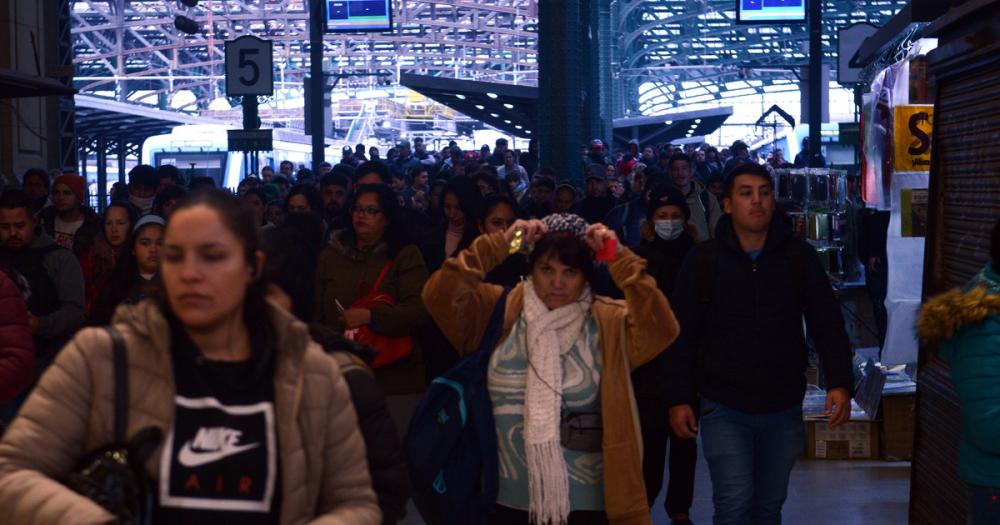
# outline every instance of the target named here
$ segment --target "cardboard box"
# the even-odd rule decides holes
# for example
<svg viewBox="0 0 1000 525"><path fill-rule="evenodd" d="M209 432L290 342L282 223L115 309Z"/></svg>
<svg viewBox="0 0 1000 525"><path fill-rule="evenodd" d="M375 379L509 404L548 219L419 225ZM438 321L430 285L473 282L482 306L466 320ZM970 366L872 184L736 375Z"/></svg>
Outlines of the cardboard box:
<svg viewBox="0 0 1000 525"><path fill-rule="evenodd" d="M882 458L889 461L907 461L912 460L915 418L915 393L906 395L899 395L883 396L881 402L881 422L880 437L882 445L881 454Z"/></svg>
<svg viewBox="0 0 1000 525"><path fill-rule="evenodd" d="M806 444L805 457L809 459L877 459L879 455L879 427L878 422L862 420L851 420L837 428L831 429L826 421L807 421Z"/></svg>

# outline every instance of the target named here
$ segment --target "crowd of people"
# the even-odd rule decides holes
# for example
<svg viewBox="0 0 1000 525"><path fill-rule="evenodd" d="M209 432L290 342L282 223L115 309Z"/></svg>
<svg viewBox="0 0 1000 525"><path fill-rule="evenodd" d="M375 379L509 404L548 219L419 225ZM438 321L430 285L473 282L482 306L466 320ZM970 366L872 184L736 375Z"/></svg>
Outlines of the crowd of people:
<svg viewBox="0 0 1000 525"><path fill-rule="evenodd" d="M693 499L697 433L710 467L717 524L778 524L791 470L803 442L801 410L807 354L802 318L822 361L832 426L848 419L852 389L851 352L837 303L816 254L791 234L787 218L776 207L772 174L740 141L727 148L631 144L617 153L597 139L581 151L582 189L563 181L574 177L540 165L537 141L518 153L503 140L469 153L454 144L434 153L419 139L400 142L382 158L377 148L345 147L340 162L320 164L315 173L286 161L244 179L234 191L216 189L211 177L187 177L174 166L135 166L99 214L89 207L83 177L32 170L0 196L0 396L6 430L0 445L0 513L17 522L109 523L108 511L60 484L83 453L112 441L112 337L100 327L113 324L127 344L129 378L128 430L158 427L165 437L141 466L157 486L154 522L300 523L320 516L352 525L397 523L424 488L409 475L401 443L428 386L466 356L481 349L491 356L484 380L493 406L497 493L488 503L490 523L647 524L669 462L666 510L674 524L687 524ZM565 421L597 421L595 437L561 441Z"/></svg>

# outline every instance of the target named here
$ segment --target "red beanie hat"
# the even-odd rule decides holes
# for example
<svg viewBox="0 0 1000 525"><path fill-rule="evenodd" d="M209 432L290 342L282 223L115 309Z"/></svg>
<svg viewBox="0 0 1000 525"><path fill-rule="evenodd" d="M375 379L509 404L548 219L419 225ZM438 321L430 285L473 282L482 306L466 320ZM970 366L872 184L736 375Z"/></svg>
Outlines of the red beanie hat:
<svg viewBox="0 0 1000 525"><path fill-rule="evenodd" d="M86 204L86 200L85 179L81 176L73 174L65 174L56 178L53 184L53 188L57 185L62 184L66 185L71 190L81 203Z"/></svg>

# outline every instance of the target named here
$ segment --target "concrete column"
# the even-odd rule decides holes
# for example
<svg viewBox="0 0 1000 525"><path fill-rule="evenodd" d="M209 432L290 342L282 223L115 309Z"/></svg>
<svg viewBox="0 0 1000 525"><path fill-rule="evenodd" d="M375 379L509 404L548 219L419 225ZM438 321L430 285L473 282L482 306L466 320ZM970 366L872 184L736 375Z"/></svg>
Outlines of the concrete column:
<svg viewBox="0 0 1000 525"><path fill-rule="evenodd" d="M540 144L541 166L555 168L560 181L565 180L582 187L583 177L580 149L585 140L584 136L583 101L585 93L585 62L581 19L585 16L581 0L539 1L539 95L540 99L537 136Z"/></svg>

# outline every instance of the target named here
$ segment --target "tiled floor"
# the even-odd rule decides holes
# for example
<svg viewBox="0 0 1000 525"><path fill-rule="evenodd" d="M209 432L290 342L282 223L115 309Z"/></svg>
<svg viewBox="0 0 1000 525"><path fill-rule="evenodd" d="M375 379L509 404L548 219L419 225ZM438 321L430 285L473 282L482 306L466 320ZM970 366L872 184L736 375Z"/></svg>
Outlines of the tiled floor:
<svg viewBox="0 0 1000 525"><path fill-rule="evenodd" d="M789 496L783 509L783 523L793 525L903 525L907 523L909 492L910 464L905 462L800 460L796 465L789 486ZM702 457L699 457L694 504L691 513L691 520L698 525L711 525L712 519L711 485L707 466ZM664 494L662 493L654 508L654 524L669 524L663 508Z"/></svg>
<svg viewBox="0 0 1000 525"><path fill-rule="evenodd" d="M816 461L802 460L797 463L790 482L789 497L783 512L783 523L791 525L906 525L908 511L910 464L875 461ZM696 525L710 525L712 516L711 487L708 470L703 458L699 457L695 496L691 517ZM656 525L669 524L663 509L663 492L654 507L653 518ZM412 503L407 518L401 525L423 525Z"/></svg>

